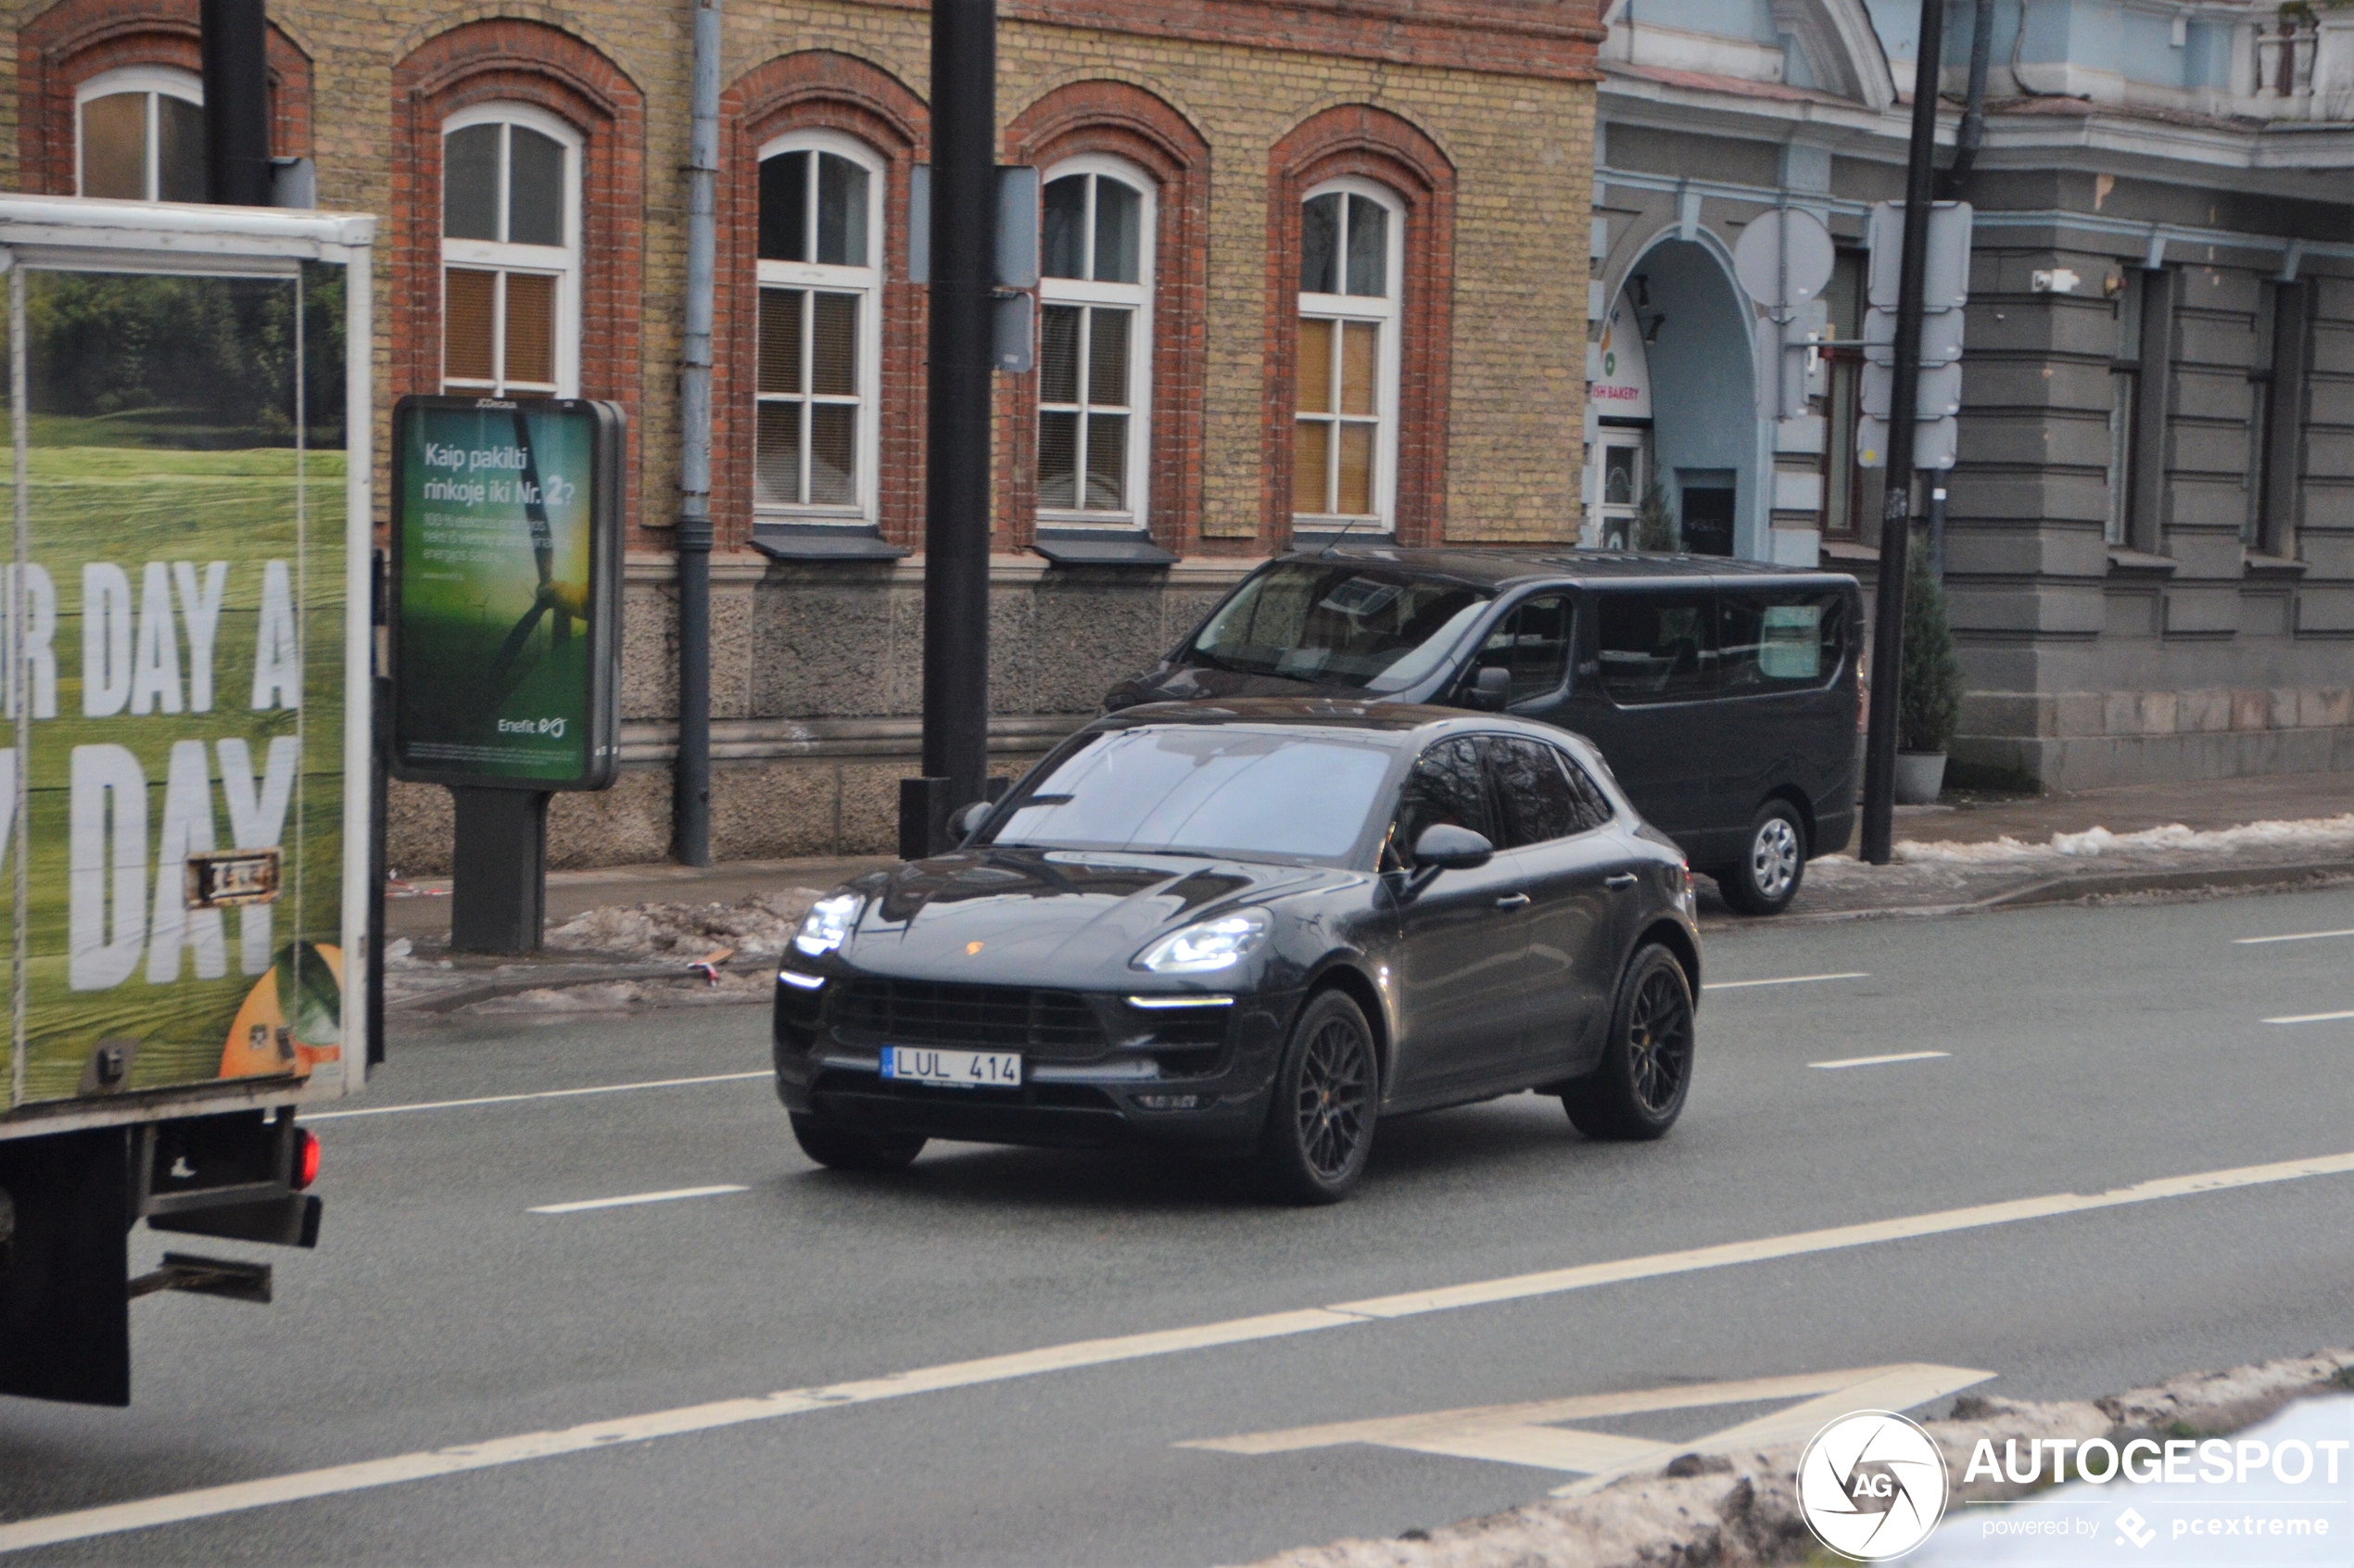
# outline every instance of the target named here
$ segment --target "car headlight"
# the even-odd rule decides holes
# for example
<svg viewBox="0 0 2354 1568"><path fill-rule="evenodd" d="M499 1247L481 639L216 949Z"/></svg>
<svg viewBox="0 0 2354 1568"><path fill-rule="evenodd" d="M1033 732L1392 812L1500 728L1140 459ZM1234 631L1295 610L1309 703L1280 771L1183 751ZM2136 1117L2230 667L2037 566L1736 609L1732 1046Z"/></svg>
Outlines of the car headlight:
<svg viewBox="0 0 2354 1568"><path fill-rule="evenodd" d="M811 907L792 942L796 949L809 956L820 956L838 950L850 935L863 906L863 896L854 893L841 893L820 900Z"/></svg>
<svg viewBox="0 0 2354 1568"><path fill-rule="evenodd" d="M1272 924L1265 911L1253 908L1189 926L1159 941L1138 956L1134 963L1156 973L1202 973L1234 967L1262 942Z"/></svg>

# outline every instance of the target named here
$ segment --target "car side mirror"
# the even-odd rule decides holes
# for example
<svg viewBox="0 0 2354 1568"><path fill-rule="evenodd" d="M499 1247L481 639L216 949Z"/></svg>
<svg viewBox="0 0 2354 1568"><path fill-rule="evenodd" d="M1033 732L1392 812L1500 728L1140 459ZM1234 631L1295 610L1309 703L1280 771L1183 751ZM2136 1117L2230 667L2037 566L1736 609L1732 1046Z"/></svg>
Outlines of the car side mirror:
<svg viewBox="0 0 2354 1568"><path fill-rule="evenodd" d="M1491 665L1479 669L1464 696L1464 705L1477 711L1491 712L1504 712L1509 700L1511 682L1510 671L1504 667Z"/></svg>
<svg viewBox="0 0 2354 1568"><path fill-rule="evenodd" d="M1471 829L1451 824L1438 824L1424 830L1412 845L1417 869L1433 871L1478 868L1490 861L1495 851L1489 839Z"/></svg>
<svg viewBox="0 0 2354 1568"><path fill-rule="evenodd" d="M972 803L952 814L948 825L952 836L959 843L970 839L985 821L993 808L993 802L981 801Z"/></svg>

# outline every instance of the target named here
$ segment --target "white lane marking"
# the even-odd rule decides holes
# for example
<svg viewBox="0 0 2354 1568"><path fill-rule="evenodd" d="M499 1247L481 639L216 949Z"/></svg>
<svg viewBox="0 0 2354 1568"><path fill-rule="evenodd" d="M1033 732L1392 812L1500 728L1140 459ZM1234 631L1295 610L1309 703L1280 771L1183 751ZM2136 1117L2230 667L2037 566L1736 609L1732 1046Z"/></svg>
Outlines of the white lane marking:
<svg viewBox="0 0 2354 1568"><path fill-rule="evenodd" d="M373 1117L418 1111L450 1109L613 1094L633 1091L740 1081L773 1077L769 1070L755 1071L651 1081L441 1101L379 1106L302 1115L305 1124L332 1119Z"/></svg>
<svg viewBox="0 0 2354 1568"><path fill-rule="evenodd" d="M1805 983L1855 980L1869 978L1866 972L1840 972L1729 981L1704 981L1702 992L1765 987Z"/></svg>
<svg viewBox="0 0 2354 1568"><path fill-rule="evenodd" d="M1843 1411L1860 1409L1905 1410L1986 1381L1992 1372L1925 1364L1895 1365L1455 1410L1180 1443L1175 1447L1255 1456L1361 1444L1450 1457L1480 1459L1582 1473L1584 1478L1554 1491L1562 1498L1588 1494L1621 1475L1686 1452L1728 1453L1803 1438ZM1554 1423L1787 1399L1802 1401L1702 1437L1665 1443L1559 1426Z"/></svg>
<svg viewBox="0 0 2354 1568"><path fill-rule="evenodd" d="M2234 945L2253 945L2335 938L2354 937L2354 929L2348 929L2234 939Z"/></svg>
<svg viewBox="0 0 2354 1568"><path fill-rule="evenodd" d="M544 1215L563 1215L624 1207L660 1203L704 1196L742 1193L750 1189L742 1185L722 1184L653 1192L589 1200L582 1200L531 1208L527 1212Z"/></svg>
<svg viewBox="0 0 2354 1568"><path fill-rule="evenodd" d="M1353 1302L1061 1346L920 1369L870 1380L739 1398L163 1496L0 1524L0 1552L234 1512L257 1507L573 1453L619 1443L715 1429L786 1415L1341 1327L1765 1261L2220 1192L2354 1173L2354 1152L2163 1178L2095 1194L2062 1193L1538 1272Z"/></svg>
<svg viewBox="0 0 2354 1568"><path fill-rule="evenodd" d="M2315 1014L2276 1017L2263 1019L2266 1024L2276 1025L2289 1025L2313 1022L2354 1019L2354 1010L2341 1010Z"/></svg>
<svg viewBox="0 0 2354 1568"><path fill-rule="evenodd" d="M1948 1057L1950 1054L1943 1051L1922 1051L1811 1062L1810 1068L1820 1069L1836 1069Z"/></svg>

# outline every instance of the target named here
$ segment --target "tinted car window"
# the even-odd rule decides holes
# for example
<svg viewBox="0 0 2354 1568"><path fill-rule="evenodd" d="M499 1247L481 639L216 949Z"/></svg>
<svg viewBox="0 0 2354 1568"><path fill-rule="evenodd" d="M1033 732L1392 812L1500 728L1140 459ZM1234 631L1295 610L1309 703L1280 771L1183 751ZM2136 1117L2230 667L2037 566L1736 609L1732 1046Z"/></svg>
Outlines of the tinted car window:
<svg viewBox="0 0 2354 1568"><path fill-rule="evenodd" d="M1413 842L1430 827L1445 824L1466 828L1496 841L1498 835L1489 812L1478 745L1473 739L1467 738L1440 741L1424 751L1404 782L1392 845L1399 859L1411 865Z"/></svg>
<svg viewBox="0 0 2354 1568"><path fill-rule="evenodd" d="M1401 690L1435 672L1493 595L1490 590L1449 580L1407 576L1357 563L1303 563L1278 564L1246 582L1214 614L1179 659L1183 663L1334 684L1375 692Z"/></svg>
<svg viewBox="0 0 2354 1568"><path fill-rule="evenodd" d="M1845 601L1836 593L1720 589L1717 596L1720 685L1728 694L1813 688L1829 679L1841 668L1845 633Z"/></svg>
<svg viewBox="0 0 2354 1568"><path fill-rule="evenodd" d="M1567 677L1570 653L1571 605L1566 597L1551 596L1529 601L1515 608L1488 638L1477 661L1479 667L1502 666L1511 672L1508 702L1515 703L1545 696L1560 689Z"/></svg>
<svg viewBox="0 0 2354 1568"><path fill-rule="evenodd" d="M1581 831L1579 803L1553 748L1529 739L1499 736L1487 738L1485 745L1504 829L1501 848L1515 848L1553 841Z"/></svg>
<svg viewBox="0 0 2354 1568"><path fill-rule="evenodd" d="M1604 690L1616 702L1630 704L1691 700L1714 694L1711 595L1702 591L1608 593L1597 595L1600 677Z"/></svg>
<svg viewBox="0 0 2354 1568"><path fill-rule="evenodd" d="M1387 746L1335 737L1221 727L1145 727L1083 736L1026 783L1010 810L984 833L984 841L996 844L1335 860L1348 856L1377 808L1394 753Z"/></svg>
<svg viewBox="0 0 2354 1568"><path fill-rule="evenodd" d="M1615 817L1615 808L1592 778L1576 760L1555 749L1554 755L1569 780L1572 791L1577 801L1577 823L1572 831L1582 832L1600 827Z"/></svg>

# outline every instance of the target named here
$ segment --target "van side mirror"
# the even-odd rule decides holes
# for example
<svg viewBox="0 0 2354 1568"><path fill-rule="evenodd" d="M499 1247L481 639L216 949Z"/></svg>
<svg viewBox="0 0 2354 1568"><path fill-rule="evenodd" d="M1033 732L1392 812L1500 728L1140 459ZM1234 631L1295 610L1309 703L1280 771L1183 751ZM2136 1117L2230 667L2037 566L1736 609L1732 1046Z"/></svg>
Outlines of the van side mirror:
<svg viewBox="0 0 2354 1568"><path fill-rule="evenodd" d="M1414 842L1413 853L1417 869L1430 871L1477 868L1489 863L1495 850L1487 838L1471 829L1452 824L1438 824L1425 829Z"/></svg>
<svg viewBox="0 0 2354 1568"><path fill-rule="evenodd" d="M1480 668L1464 695L1464 705L1476 711L1503 712L1510 698L1511 675L1509 670L1501 666L1491 665Z"/></svg>
<svg viewBox="0 0 2354 1568"><path fill-rule="evenodd" d="M949 819L949 829L955 840L961 844L977 832L993 808L993 803L985 801L972 803L954 813Z"/></svg>

